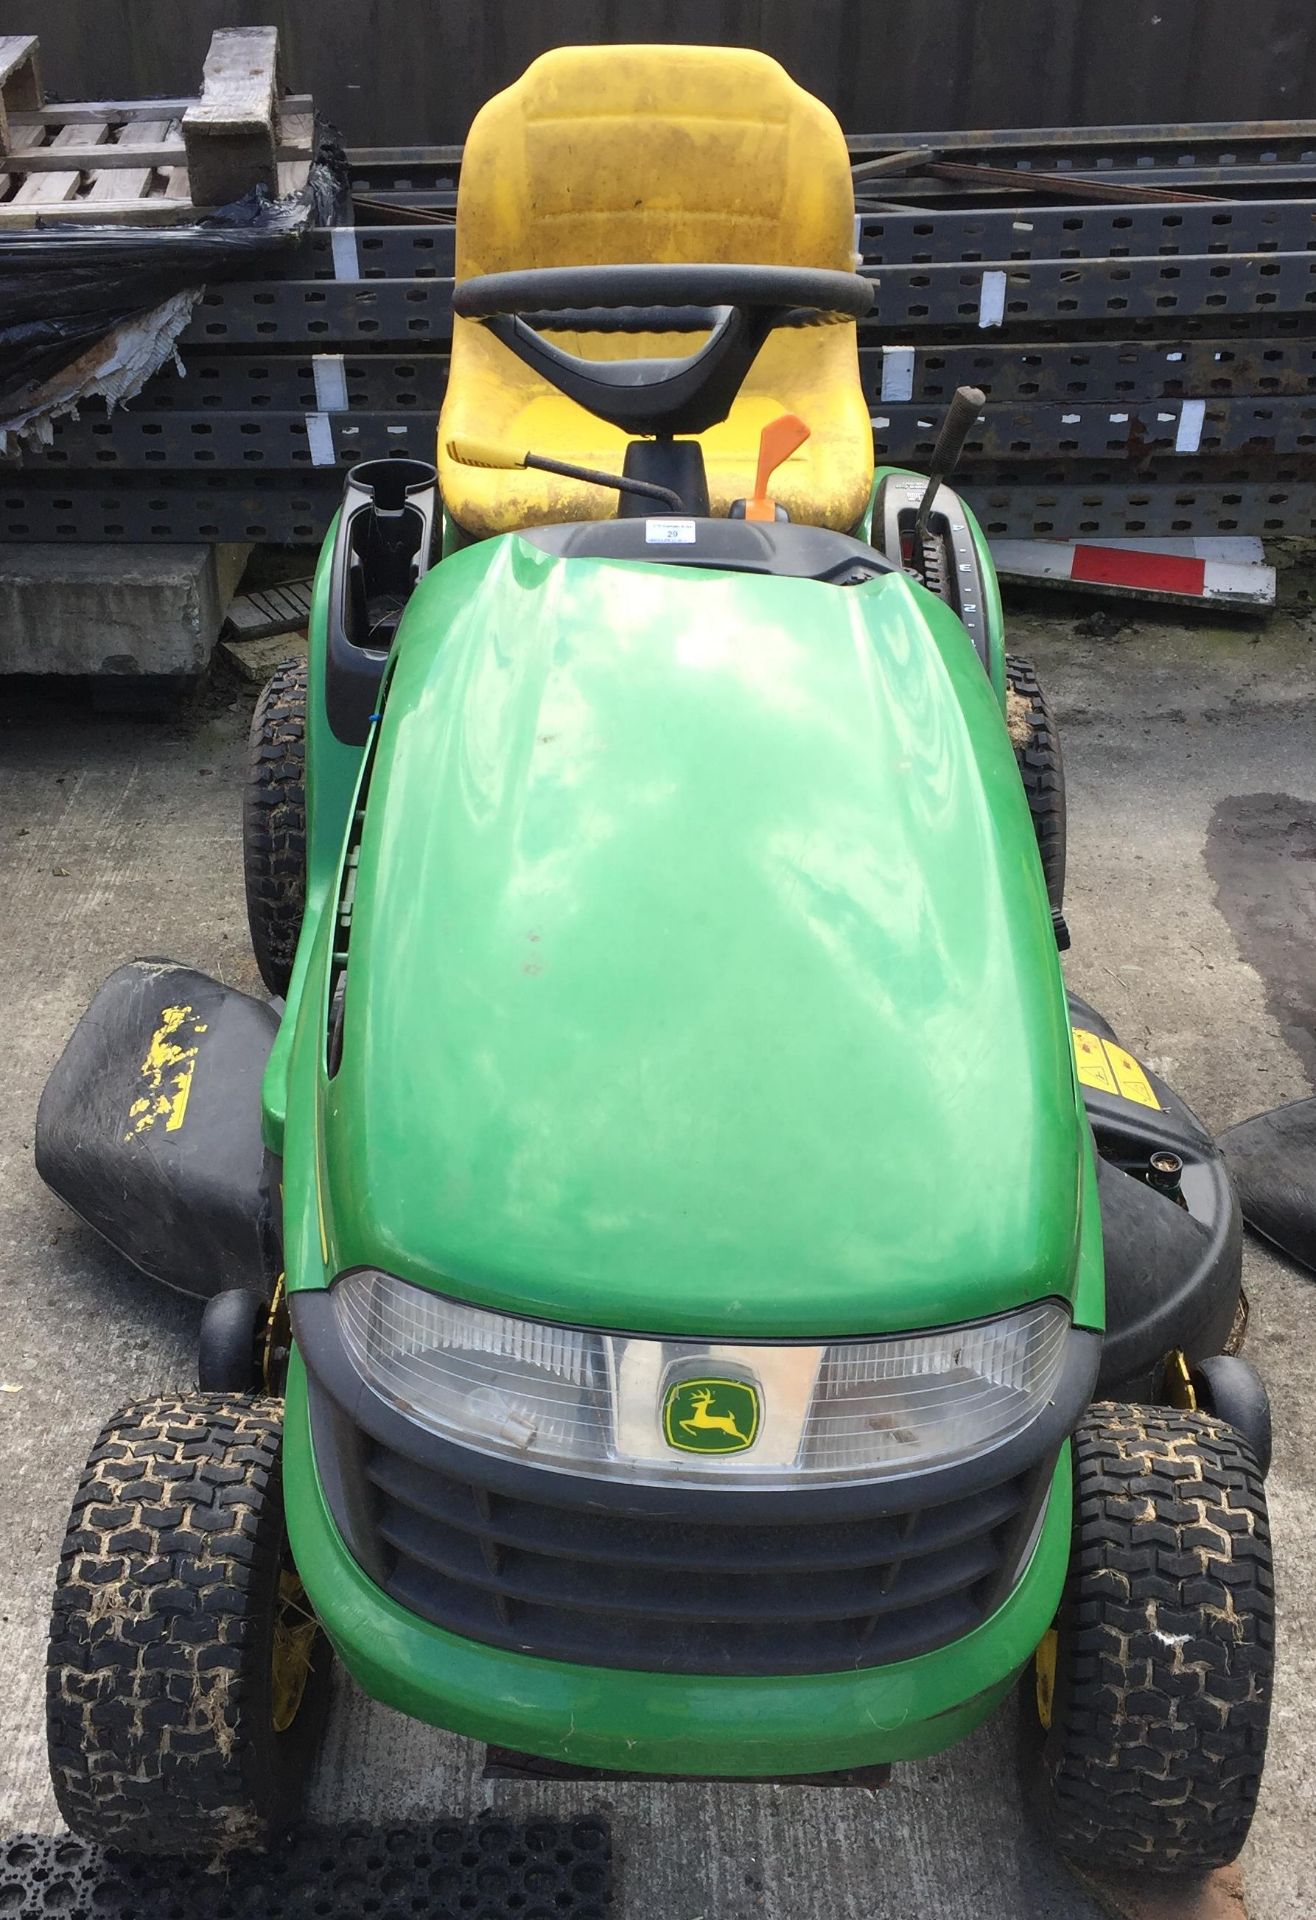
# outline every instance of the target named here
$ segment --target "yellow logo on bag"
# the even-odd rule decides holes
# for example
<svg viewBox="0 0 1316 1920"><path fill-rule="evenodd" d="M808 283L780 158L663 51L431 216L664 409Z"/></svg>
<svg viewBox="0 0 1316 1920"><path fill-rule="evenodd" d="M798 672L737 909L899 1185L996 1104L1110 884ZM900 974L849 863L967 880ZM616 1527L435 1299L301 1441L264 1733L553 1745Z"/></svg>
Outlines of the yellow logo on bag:
<svg viewBox="0 0 1316 1920"><path fill-rule="evenodd" d="M178 1132L184 1121L201 1036L207 1031L207 1024L196 1020L191 1006L170 1006L162 1009L159 1022L139 1071L147 1092L132 1103L129 1109L130 1129L123 1135L126 1142L145 1133L163 1118L166 1132Z"/></svg>

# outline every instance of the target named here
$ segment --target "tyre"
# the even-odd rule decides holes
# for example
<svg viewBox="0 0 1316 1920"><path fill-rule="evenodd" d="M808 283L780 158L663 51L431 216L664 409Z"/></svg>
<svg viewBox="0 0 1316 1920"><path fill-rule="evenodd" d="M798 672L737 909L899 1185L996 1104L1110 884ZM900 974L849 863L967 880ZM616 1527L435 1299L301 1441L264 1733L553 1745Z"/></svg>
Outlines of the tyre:
<svg viewBox="0 0 1316 1920"><path fill-rule="evenodd" d="M273 994L286 995L305 908L306 876L305 743L307 696L307 663L295 660L278 667L262 691L252 719L243 815L244 880L251 941L262 979Z"/></svg>
<svg viewBox="0 0 1316 1920"><path fill-rule="evenodd" d="M1046 1730L1041 1754L1042 1798L1058 1848L1078 1863L1127 1870L1198 1874L1234 1860L1244 1842L1254 1811L1264 1760L1273 1669L1273 1587L1268 1522L1261 1476L1247 1443L1231 1427L1207 1414L1101 1402L1089 1409L1073 1440L1075 1513L1071 1557L1060 1613L1038 1656L1038 1711Z"/></svg>
<svg viewBox="0 0 1316 1920"><path fill-rule="evenodd" d="M1267 1393L1259 1375L1249 1362L1237 1354L1222 1354L1195 1361L1190 1376L1199 1408L1236 1429L1246 1439L1264 1480L1270 1468L1273 1441L1271 1412Z"/></svg>
<svg viewBox="0 0 1316 1920"><path fill-rule="evenodd" d="M266 1301L255 1288L229 1288L213 1296L207 1303L202 1317L198 1346L198 1387L205 1393L254 1393L261 1387L263 1340L269 1317Z"/></svg>
<svg viewBox="0 0 1316 1920"><path fill-rule="evenodd" d="M1032 665L1017 656L1006 656L1007 721L1038 844L1051 907L1056 914L1063 909L1067 839L1064 771L1057 730L1047 701Z"/></svg>
<svg viewBox="0 0 1316 1920"><path fill-rule="evenodd" d="M329 1649L311 1615L287 1551L280 1474L282 1404L272 1399L196 1393L126 1407L105 1427L90 1456L75 1499L57 1573L47 1666L47 1725L51 1774L59 1810L76 1835L132 1853L205 1856L269 1844L294 1818L327 1705Z"/></svg>

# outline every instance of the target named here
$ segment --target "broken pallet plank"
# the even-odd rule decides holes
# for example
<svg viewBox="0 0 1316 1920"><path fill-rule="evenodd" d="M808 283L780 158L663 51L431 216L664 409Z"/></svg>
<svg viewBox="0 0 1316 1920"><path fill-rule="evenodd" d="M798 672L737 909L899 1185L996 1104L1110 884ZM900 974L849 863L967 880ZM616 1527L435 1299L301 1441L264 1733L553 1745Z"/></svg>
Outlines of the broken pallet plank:
<svg viewBox="0 0 1316 1920"><path fill-rule="evenodd" d="M246 641L297 630L306 626L310 613L313 578L275 588L240 595L231 602L228 614L228 625L234 637Z"/></svg>
<svg viewBox="0 0 1316 1920"><path fill-rule="evenodd" d="M153 162L133 168L124 167L98 171L86 197L89 202L95 202L102 213L121 202L137 202L151 193L155 170ZM154 149L167 139L176 123L165 121L140 121L124 128L117 149Z"/></svg>
<svg viewBox="0 0 1316 1920"><path fill-rule="evenodd" d="M182 224L211 206L242 196L259 184L285 198L305 188L314 155L316 128L313 100L305 94L280 98L278 30L264 27L218 31L212 37L199 98L45 104L36 69L36 36L0 36L0 229L82 220L149 225Z"/></svg>
<svg viewBox="0 0 1316 1920"><path fill-rule="evenodd" d="M41 85L37 37L30 35L0 35L0 156L11 150L11 116L24 111L37 111L43 106L44 96Z"/></svg>
<svg viewBox="0 0 1316 1920"><path fill-rule="evenodd" d="M0 162L0 195L10 184L16 187L8 199L0 198L0 229L29 226L38 221L157 225L183 224L196 217L177 121L141 121L120 128L117 142L107 137L117 130L94 123L79 123L59 130L49 145L37 147L47 129L38 123L14 128L17 152ZM312 162L311 152L301 150L301 130L293 128L293 139L276 164L279 196L290 196L305 188ZM33 167L34 150L46 164Z"/></svg>
<svg viewBox="0 0 1316 1920"><path fill-rule="evenodd" d="M200 101L184 114L182 124L193 202L198 205L220 205L239 198L258 185L277 192L275 123L278 95L278 33L272 26L216 30L203 70L203 89Z"/></svg>
<svg viewBox="0 0 1316 1920"><path fill-rule="evenodd" d="M150 143L150 152L145 152L135 143L122 136L117 143L94 144L88 137L95 129L93 124L73 126L63 129L65 134L75 136L61 146L58 140L0 162L0 172L33 174L73 166L82 171L110 171L150 165L181 164L186 156L181 134L171 136L168 131L170 122L144 122L136 125L162 126L167 130ZM125 127L124 136L135 130Z"/></svg>
<svg viewBox="0 0 1316 1920"><path fill-rule="evenodd" d="M10 112L11 125L60 125L103 120L113 127L144 119L178 119L199 102L197 96L186 97L146 99L137 101L111 100L46 106ZM288 94L280 102L281 116L314 115L313 96Z"/></svg>
<svg viewBox="0 0 1316 1920"><path fill-rule="evenodd" d="M134 129L126 125L118 141L96 146L84 137L92 130L88 126L65 129L83 136L77 141L68 141L66 150L56 153L54 141L45 146L28 147L21 157L17 152L0 159L0 174L62 170L71 165L83 170L111 170L117 167L184 165L187 153L181 134L171 130L178 122L143 122L136 125L164 126L167 132L149 144L149 151L138 151L125 136ZM299 134L276 148L277 162L293 164L310 156L311 140ZM41 128L17 128L15 134L31 131L39 136Z"/></svg>
<svg viewBox="0 0 1316 1920"><path fill-rule="evenodd" d="M51 172L36 173L24 179L11 199L3 204L3 211L15 210L30 215L33 208L69 201L76 195L81 184L81 174L77 172Z"/></svg>
<svg viewBox="0 0 1316 1920"><path fill-rule="evenodd" d="M175 226L189 223L196 215L189 201L171 201L161 192L153 192L137 201L90 202L84 197L19 205L13 200L0 203L0 232L49 224L72 225L77 223L154 226ZM61 176L44 175L42 179L57 179Z"/></svg>
<svg viewBox="0 0 1316 1920"><path fill-rule="evenodd" d="M304 660L306 656L306 637L286 629L282 634L261 638L252 638L245 635L230 634L220 642L219 651L222 658L253 686L262 686L276 669L293 660Z"/></svg>
<svg viewBox="0 0 1316 1920"><path fill-rule="evenodd" d="M8 205L22 207L68 201L76 195L81 184L81 170L76 168L71 171L46 171L29 174L22 182ZM50 144L49 152L60 152L64 167L68 167L70 157L65 150L70 147L79 148L90 138L94 146L97 132L103 141L109 131L102 123L84 128L62 130Z"/></svg>
<svg viewBox="0 0 1316 1920"><path fill-rule="evenodd" d="M277 124L278 151L280 159L289 159L296 155L309 155L314 151L315 129L315 115L313 109L292 111L290 101L284 101L280 107Z"/></svg>

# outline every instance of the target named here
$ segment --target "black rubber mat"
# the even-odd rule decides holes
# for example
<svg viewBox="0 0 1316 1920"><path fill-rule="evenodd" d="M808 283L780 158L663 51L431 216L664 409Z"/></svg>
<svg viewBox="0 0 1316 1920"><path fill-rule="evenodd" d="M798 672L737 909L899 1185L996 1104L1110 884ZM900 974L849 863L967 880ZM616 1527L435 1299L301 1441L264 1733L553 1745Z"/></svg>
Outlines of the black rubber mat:
<svg viewBox="0 0 1316 1920"><path fill-rule="evenodd" d="M233 1856L223 1867L131 1858L63 1836L19 1836L0 1844L0 1915L5 1920L611 1920L612 1868L609 1828L603 1820L509 1822L491 1818L469 1823L446 1821L379 1828L361 1823L297 1832L277 1854Z"/></svg>

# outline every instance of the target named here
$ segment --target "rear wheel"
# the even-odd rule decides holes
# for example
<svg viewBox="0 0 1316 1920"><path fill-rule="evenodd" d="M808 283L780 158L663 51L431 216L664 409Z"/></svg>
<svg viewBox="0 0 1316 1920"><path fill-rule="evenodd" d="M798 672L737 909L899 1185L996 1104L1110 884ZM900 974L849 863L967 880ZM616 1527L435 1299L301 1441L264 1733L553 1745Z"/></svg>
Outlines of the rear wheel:
<svg viewBox="0 0 1316 1920"><path fill-rule="evenodd" d="M1057 914L1062 910L1066 867L1066 802L1064 772L1057 729L1034 667L1020 657L1006 656L1007 721L1038 844L1051 907Z"/></svg>
<svg viewBox="0 0 1316 1920"><path fill-rule="evenodd" d="M1037 1699L1043 1727L1042 1792L1056 1844L1076 1862L1128 1870L1199 1874L1237 1857L1255 1810L1265 1751L1273 1667L1273 1586L1267 1514L1261 1476L1247 1443L1227 1423L1201 1413L1106 1403L1092 1406L1074 1436L1074 1516L1071 1558L1060 1614L1039 1651Z"/></svg>
<svg viewBox="0 0 1316 1920"><path fill-rule="evenodd" d="M108 1423L91 1454L74 1502L57 1575L47 1666L47 1718L50 1764L56 1799L69 1828L86 1839L136 1853L204 1856L267 1845L295 1816L327 1706L329 1653L288 1554L281 1486L282 1403L248 1396L196 1393L131 1405Z"/></svg>
<svg viewBox="0 0 1316 1920"><path fill-rule="evenodd" d="M279 667L261 692L252 720L243 819L244 880L251 941L261 976L271 993L286 994L304 913L306 884L305 743L308 671L305 661L292 660Z"/></svg>
<svg viewBox="0 0 1316 1920"><path fill-rule="evenodd" d="M1235 1428L1246 1439L1263 1477L1267 1475L1271 1463L1273 1439L1270 1405L1264 1386L1252 1365L1236 1353L1227 1353L1198 1360L1193 1364L1190 1375L1198 1408Z"/></svg>
<svg viewBox="0 0 1316 1920"><path fill-rule="evenodd" d="M263 1346L269 1319L269 1309L263 1294L252 1288L229 1288L210 1298L203 1313L198 1343L198 1386L204 1393L241 1394L256 1392L261 1384Z"/></svg>

